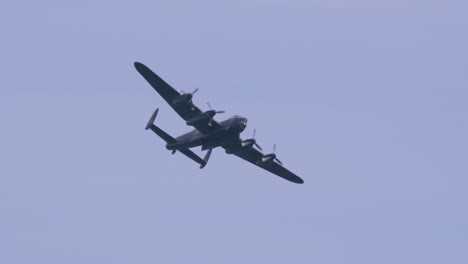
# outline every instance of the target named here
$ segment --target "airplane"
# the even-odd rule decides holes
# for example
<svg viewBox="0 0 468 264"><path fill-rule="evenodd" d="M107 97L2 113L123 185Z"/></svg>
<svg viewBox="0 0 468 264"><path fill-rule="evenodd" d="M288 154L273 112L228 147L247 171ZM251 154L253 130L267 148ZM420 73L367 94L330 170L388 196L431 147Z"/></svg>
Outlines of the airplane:
<svg viewBox="0 0 468 264"><path fill-rule="evenodd" d="M221 122L214 120L216 114L224 113L224 111L217 111L213 110L208 102L207 103L210 110L204 112L194 105L192 99L194 95L199 89L195 89L192 93L186 93L176 90L168 84L145 65L139 62L135 62L134 65L136 69L143 77L163 98L177 113L185 121L188 126L194 126L194 130L175 138L170 135L154 124L159 108L154 111L147 124L146 130L151 130L166 142L166 148L174 153L180 152L200 165L200 168L204 168L207 164L213 149L217 147L223 147L226 153L235 155L253 164L289 181L300 184L305 183L302 179L282 166L282 162L277 157L275 153L276 145L273 146L273 153L264 155L262 149L257 143L255 139L255 129L253 138L244 140L240 138L240 134L244 131L247 125L248 119L237 115ZM203 159L189 149L200 146L202 151L208 151Z"/></svg>

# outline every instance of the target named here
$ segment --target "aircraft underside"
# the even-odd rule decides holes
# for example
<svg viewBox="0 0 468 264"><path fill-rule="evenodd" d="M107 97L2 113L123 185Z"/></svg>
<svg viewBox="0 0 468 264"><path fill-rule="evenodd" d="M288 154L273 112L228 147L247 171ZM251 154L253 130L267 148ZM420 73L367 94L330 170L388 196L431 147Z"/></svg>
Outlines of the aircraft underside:
<svg viewBox="0 0 468 264"><path fill-rule="evenodd" d="M201 168L205 167L209 159L213 148L220 147L224 148L227 154L232 154L276 175L280 177L295 183L304 183L302 179L290 171L283 167L283 163L276 157L275 151L276 145L273 148L273 153L267 154L262 154L262 148L256 143L255 136L255 129L253 137L245 140L240 138L240 133L245 130L247 123L247 118L239 116L234 116L222 122L218 122L213 118L217 114L225 113L222 111L214 111L208 103L210 110L204 112L194 105L192 101L193 96L198 90L198 88L191 93L178 92L143 64L135 62L136 69L177 113L181 118L185 120L186 124L195 128L193 131L176 138L173 137L154 124L158 109L152 115L146 127L154 132L166 142L166 148L174 153L179 152L188 157L199 164ZM204 150L208 150L203 159L189 149L200 146Z"/></svg>

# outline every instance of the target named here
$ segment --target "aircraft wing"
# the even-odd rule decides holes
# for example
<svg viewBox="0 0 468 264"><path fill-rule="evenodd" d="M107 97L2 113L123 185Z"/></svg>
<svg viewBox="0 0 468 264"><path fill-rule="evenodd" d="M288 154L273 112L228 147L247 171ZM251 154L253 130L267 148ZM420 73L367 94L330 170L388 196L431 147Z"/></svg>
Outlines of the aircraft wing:
<svg viewBox="0 0 468 264"><path fill-rule="evenodd" d="M301 184L305 182L302 179L281 165L274 161L265 163L261 162L263 155L260 151L252 147L248 148L233 154L251 163L272 173L282 178L292 182ZM222 147L227 150L232 149L241 149L242 147L240 138L236 141L232 142L226 145Z"/></svg>
<svg viewBox="0 0 468 264"><path fill-rule="evenodd" d="M172 87L145 65L135 61L134 65L136 69L146 80L182 118L186 121L191 119L203 113L199 108L194 105L180 104L174 104L174 100L182 95ZM213 120L209 126L208 123L199 123L192 125L196 128L203 133L208 133L221 127L219 123Z"/></svg>

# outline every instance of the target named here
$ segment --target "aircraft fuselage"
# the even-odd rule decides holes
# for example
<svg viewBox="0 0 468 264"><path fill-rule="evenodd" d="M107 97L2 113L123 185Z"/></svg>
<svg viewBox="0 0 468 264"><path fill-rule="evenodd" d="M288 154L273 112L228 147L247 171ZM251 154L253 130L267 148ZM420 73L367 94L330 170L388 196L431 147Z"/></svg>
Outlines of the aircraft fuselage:
<svg viewBox="0 0 468 264"><path fill-rule="evenodd" d="M246 129L247 123L247 118L239 116L234 116L224 121L220 122L221 127L220 127L213 132L209 134L205 134L200 131L196 129L192 131L182 135L176 138L177 142L168 144L166 146L167 150L171 150L184 149L202 146L202 150L210 149L221 146L233 140L238 139L241 132Z"/></svg>

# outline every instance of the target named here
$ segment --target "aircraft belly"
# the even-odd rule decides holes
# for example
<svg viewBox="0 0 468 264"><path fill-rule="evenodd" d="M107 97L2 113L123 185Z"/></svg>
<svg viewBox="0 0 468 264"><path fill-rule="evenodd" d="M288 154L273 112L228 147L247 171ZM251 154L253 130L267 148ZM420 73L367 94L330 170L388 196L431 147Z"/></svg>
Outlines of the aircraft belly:
<svg viewBox="0 0 468 264"><path fill-rule="evenodd" d="M204 150L208 149L222 146L231 141L235 139L237 139L238 135L230 135L222 137L218 138L211 138L202 143L202 150Z"/></svg>

